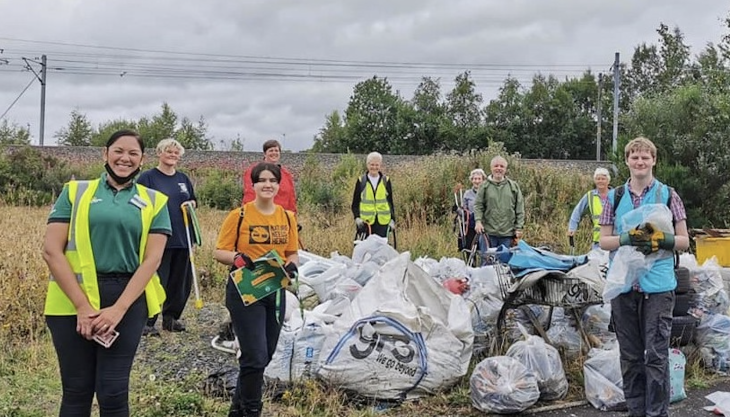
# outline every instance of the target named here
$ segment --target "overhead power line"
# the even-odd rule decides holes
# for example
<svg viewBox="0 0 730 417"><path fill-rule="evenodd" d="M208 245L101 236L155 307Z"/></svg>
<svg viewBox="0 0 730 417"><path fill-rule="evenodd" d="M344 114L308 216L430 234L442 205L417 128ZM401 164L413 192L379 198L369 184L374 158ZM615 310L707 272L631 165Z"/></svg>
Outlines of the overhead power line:
<svg viewBox="0 0 730 417"><path fill-rule="evenodd" d="M26 86L17 97L13 101L3 113L4 114L0 115L0 119L3 119L12 108L28 89L33 83L35 80L35 75Z"/></svg>
<svg viewBox="0 0 730 417"><path fill-rule="evenodd" d="M592 66L583 64L525 64L410 62L291 58L245 55L201 53L118 47L0 37L0 41L37 45L43 46L43 50L5 48L4 57L10 61L0 71L11 71L17 68L11 61L24 56L47 54L53 57L53 65L47 69L59 75L109 76L182 79L261 81L314 82L349 83L376 76L395 81L418 83L425 77L449 83L459 73L469 71L471 80L479 84L500 85L508 78L515 78L521 83L530 83L534 74L548 74L560 78L575 78L586 72Z"/></svg>
<svg viewBox="0 0 730 417"><path fill-rule="evenodd" d="M60 42L32 40L4 37L0 37L0 40L25 43L60 46L78 48L83 48L158 54L174 55L186 57L200 57L223 58L243 60L264 60L268 62L276 61L292 63L321 64L354 64L360 66L374 65L379 66L395 65L400 66L424 66L431 67L438 66L442 67L461 68L466 65L473 68L487 68L491 67L514 68L545 68L562 67L583 68L595 66L604 66L604 63L593 65L580 63L566 64L521 64L517 63L509 64L477 63L466 64L458 63L412 62L378 61L343 60L307 58L275 57L248 55L219 54L187 52L119 47ZM46 47L43 52L51 52Z"/></svg>

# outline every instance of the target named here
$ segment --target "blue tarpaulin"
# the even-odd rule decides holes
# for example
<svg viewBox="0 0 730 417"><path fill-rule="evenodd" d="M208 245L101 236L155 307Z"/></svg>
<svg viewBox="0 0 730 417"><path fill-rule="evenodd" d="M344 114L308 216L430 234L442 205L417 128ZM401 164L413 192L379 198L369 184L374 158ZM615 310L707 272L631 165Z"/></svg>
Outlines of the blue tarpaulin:
<svg viewBox="0 0 730 417"><path fill-rule="evenodd" d="M567 271L577 266L584 264L588 261L587 255L583 255L573 256L556 254L550 251L534 248L522 240L518 242L517 248L512 250L512 255L508 263L509 266L516 277L520 277L528 273L541 270Z"/></svg>

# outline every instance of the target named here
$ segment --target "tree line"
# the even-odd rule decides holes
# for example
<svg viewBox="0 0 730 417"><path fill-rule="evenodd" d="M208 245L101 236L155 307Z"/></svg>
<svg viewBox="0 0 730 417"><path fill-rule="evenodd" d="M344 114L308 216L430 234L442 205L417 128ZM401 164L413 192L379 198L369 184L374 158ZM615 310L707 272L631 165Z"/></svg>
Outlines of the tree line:
<svg viewBox="0 0 730 417"><path fill-rule="evenodd" d="M618 120L619 155L611 154L614 84L613 77L586 71L579 77L559 79L551 75L535 74L530 85L522 85L516 78L506 78L495 98L486 103L468 70L455 77L454 88L444 94L439 80L425 76L410 98L402 97L385 78L376 76L355 84L346 109L332 111L315 137L311 152L366 153L375 150L385 154L432 154L442 152L465 152L486 149L493 143L502 143L507 152L526 158L592 159L596 157L596 132L599 125L604 133L601 137L601 159L615 160L619 171L619 181L627 175L620 149L626 141L641 134L655 141L659 150L657 176L676 187L688 202L691 214L718 226L727 226L730 211L730 153L730 19L730 15L721 21L726 30L719 40L708 43L693 57L681 30L660 23L655 43L643 43L635 47L629 60L620 64L620 106ZM54 134L60 146L102 146L112 131L121 128L138 129L150 148L165 137L175 137L188 149L208 150L215 148L202 115L196 123L185 117L180 119L166 102L158 114L136 120L113 120L93 126L82 112L73 111L68 125ZM28 128L3 121L0 125L0 144L30 144ZM227 145L229 150L243 150L240 136Z"/></svg>
<svg viewBox="0 0 730 417"><path fill-rule="evenodd" d="M376 76L356 84L345 111L334 111L326 116L324 125L315 137L312 150L316 152L344 152L365 153L373 150L394 154L430 154L442 151L484 149L492 142L502 142L508 151L527 158L596 159L597 127L601 125L601 160L609 156L612 140L614 82L612 74L597 74L588 70L578 77L561 80L551 75L535 74L529 86L522 85L516 78L507 78L501 86L497 97L486 104L467 70L454 79L455 87L444 96L438 79L424 77L409 99L394 90L387 79ZM693 109L682 109L687 117L682 120L682 130L708 124L701 116L722 103L726 103L730 70L728 48L730 44L727 33L717 44L709 43L694 59L680 29L661 24L657 29L658 39L656 44L641 44L636 47L629 61L620 65L620 96L619 135L623 140L643 133L670 149L706 139L705 135L683 133L684 144L674 144L672 139L679 133L657 123L647 108L670 104L680 94L692 91L709 95L707 100L699 100ZM716 120L710 130L717 133L727 128L727 122ZM723 22L730 29L730 17Z"/></svg>

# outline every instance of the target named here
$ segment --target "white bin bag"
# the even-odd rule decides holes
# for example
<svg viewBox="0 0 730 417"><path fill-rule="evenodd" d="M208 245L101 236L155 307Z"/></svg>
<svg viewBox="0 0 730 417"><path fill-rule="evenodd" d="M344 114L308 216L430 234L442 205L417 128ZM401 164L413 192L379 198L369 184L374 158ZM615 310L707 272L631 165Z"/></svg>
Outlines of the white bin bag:
<svg viewBox="0 0 730 417"><path fill-rule="evenodd" d="M465 301L460 297L449 293L420 268L410 261L410 254L406 252L382 266L378 274L367 283L332 327L333 332L325 341L321 351L318 377L343 389L352 390L366 397L392 400L421 397L451 387L467 372L472 353L473 337L469 311Z"/></svg>

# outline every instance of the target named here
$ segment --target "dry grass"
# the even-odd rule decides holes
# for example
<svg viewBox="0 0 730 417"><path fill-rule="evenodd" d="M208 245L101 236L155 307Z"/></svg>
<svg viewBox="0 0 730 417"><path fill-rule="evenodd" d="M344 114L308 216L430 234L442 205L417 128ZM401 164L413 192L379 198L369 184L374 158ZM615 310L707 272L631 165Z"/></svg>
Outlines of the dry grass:
<svg viewBox="0 0 730 417"><path fill-rule="evenodd" d="M0 416L44 416L56 413L60 396L60 384L55 356L42 315L48 273L40 253L48 207L40 208L1 206L4 215L0 220L0 241L4 252L0 262ZM478 155L467 158L458 157L427 160L416 167L406 167L391 173L399 207L398 250L411 252L412 258L425 255L435 258L456 255L455 235L451 230L450 216L434 215L442 208L447 213L453 198L453 178L465 176L473 166L483 166L490 156ZM371 404L355 404L338 391L315 382L309 382L287 393L282 401L270 406L281 416L317 415L325 416L422 415L480 415L471 407L467 377L451 390L383 413L374 411ZM540 168L522 168L515 166L515 174L525 191L528 219L525 239L532 244L546 244L561 252L567 252L566 226L569 212L583 191L589 188L590 179ZM176 384L163 384L148 379L146 370L134 368L131 397L135 416L159 416L162 402L178 402L163 410L179 410L176 415L225 415L228 401L207 398L196 389L199 379ZM300 214L300 222L304 227L301 239L309 251L325 256L336 251L345 255L351 255L354 233L351 215L346 210L335 214L307 207ZM204 243L195 256L204 299L208 303L222 302L226 270L211 258L218 230L227 212L202 208L199 212ZM567 369L573 399L582 397L581 361L574 361ZM689 367L688 382L700 387L709 377L698 364ZM587 252L590 230L585 222L578 235L578 252ZM350 198L351 190L342 186L340 199ZM354 178L344 178L344 184L354 184Z"/></svg>

